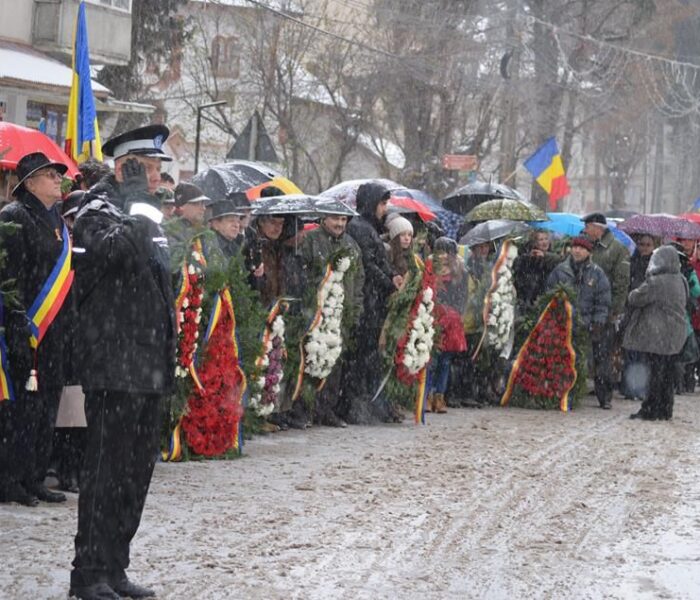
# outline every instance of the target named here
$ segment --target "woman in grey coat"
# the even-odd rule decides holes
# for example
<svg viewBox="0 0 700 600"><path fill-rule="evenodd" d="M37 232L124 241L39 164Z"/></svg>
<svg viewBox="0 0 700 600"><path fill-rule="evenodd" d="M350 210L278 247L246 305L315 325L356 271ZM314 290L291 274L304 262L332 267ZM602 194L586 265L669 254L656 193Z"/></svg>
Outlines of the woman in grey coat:
<svg viewBox="0 0 700 600"><path fill-rule="evenodd" d="M680 271L680 264L677 252L673 247L664 245L653 252L643 283L630 293L628 299L629 320L622 345L628 350L642 353L649 379L648 393L639 412L632 414L630 418L650 420L667 420L672 417L674 394L674 363L685 342L687 335L685 310L688 293L688 285Z"/></svg>

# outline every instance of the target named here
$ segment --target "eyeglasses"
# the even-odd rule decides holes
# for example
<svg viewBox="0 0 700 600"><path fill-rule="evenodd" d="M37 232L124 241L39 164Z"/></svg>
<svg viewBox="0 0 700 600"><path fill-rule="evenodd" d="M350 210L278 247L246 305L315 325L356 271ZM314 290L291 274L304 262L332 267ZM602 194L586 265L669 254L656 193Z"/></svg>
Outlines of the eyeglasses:
<svg viewBox="0 0 700 600"><path fill-rule="evenodd" d="M30 178L42 177L46 177L55 180L62 180L63 176L59 172L55 170L45 170L47 171L42 171L35 174Z"/></svg>

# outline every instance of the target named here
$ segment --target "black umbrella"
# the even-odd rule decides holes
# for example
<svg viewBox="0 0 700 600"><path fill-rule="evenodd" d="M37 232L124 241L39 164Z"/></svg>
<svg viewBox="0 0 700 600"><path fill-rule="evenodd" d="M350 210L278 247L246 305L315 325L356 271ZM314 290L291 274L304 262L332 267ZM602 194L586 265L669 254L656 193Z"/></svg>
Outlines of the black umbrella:
<svg viewBox="0 0 700 600"><path fill-rule="evenodd" d="M317 215L334 215L351 217L359 215L358 213L344 203L331 197L318 196L313 202Z"/></svg>
<svg viewBox="0 0 700 600"><path fill-rule="evenodd" d="M276 171L261 164L247 161L234 161L214 166L197 174L192 178L192 182L196 185L209 197L213 200L229 199L232 193L247 191L252 188L282 176Z"/></svg>
<svg viewBox="0 0 700 600"><path fill-rule="evenodd" d="M316 205L319 197L303 194L294 194L292 195L277 196L256 200L253 204L252 216L273 215L315 215L319 212Z"/></svg>
<svg viewBox="0 0 700 600"><path fill-rule="evenodd" d="M496 240L507 236L521 233L529 229L523 222L506 220L490 220L481 223L472 228L470 231L460 238L459 243L470 247L479 244Z"/></svg>
<svg viewBox="0 0 700 600"><path fill-rule="evenodd" d="M479 204L485 201L493 199L510 199L524 201L525 197L513 188L503 184L479 181L474 181L456 190L443 199L443 207L451 211L461 214L466 214Z"/></svg>

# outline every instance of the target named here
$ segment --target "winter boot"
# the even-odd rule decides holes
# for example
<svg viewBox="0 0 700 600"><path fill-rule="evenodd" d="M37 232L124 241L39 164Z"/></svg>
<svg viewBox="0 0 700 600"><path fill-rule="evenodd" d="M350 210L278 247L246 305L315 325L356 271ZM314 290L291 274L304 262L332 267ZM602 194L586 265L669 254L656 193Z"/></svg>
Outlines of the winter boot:
<svg viewBox="0 0 700 600"><path fill-rule="evenodd" d="M447 413L447 406L444 398L444 394L435 393L433 397L434 400L433 407L434 412L441 414Z"/></svg>
<svg viewBox="0 0 700 600"><path fill-rule="evenodd" d="M424 411L427 412L434 412L434 394L433 392L429 392L425 401L424 406Z"/></svg>

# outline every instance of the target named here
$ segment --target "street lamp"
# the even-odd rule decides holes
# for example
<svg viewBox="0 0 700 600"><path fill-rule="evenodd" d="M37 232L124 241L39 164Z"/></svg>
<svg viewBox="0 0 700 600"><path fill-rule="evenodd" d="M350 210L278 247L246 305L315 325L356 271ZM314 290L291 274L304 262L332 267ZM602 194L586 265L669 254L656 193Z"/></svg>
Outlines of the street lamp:
<svg viewBox="0 0 700 600"><path fill-rule="evenodd" d="M196 174L198 170L200 143L201 117L202 110L208 108L225 105L227 104L227 101L218 101L199 105L197 107L196 134L195 145L195 154L194 173Z"/></svg>

